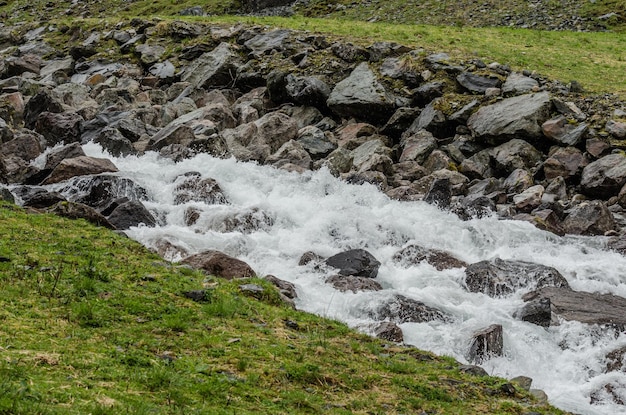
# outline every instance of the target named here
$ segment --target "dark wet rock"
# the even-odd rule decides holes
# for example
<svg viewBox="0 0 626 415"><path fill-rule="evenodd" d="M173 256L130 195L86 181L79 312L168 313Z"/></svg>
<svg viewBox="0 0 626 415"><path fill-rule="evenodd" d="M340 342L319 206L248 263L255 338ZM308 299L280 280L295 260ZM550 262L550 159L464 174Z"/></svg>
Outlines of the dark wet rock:
<svg viewBox="0 0 626 415"><path fill-rule="evenodd" d="M608 232L616 229L616 222L612 214L603 201L586 201L579 204L570 209L567 216L563 222L563 227L566 233L580 235L603 235Z"/></svg>
<svg viewBox="0 0 626 415"><path fill-rule="evenodd" d="M449 317L442 311L426 305L420 301L414 300L399 294L395 294L375 310L369 312L369 317L378 320L387 320L399 324L410 322L419 323L437 320L444 321L449 321Z"/></svg>
<svg viewBox="0 0 626 415"><path fill-rule="evenodd" d="M529 322L544 327L549 327L552 319L551 304L549 297L535 300L529 301L519 310L513 316L523 321Z"/></svg>
<svg viewBox="0 0 626 415"><path fill-rule="evenodd" d="M101 145L104 150L116 157L125 156L136 153L131 141L124 136L117 128L105 127L94 141L94 142Z"/></svg>
<svg viewBox="0 0 626 415"><path fill-rule="evenodd" d="M496 258L490 261L481 261L467 266L465 273L465 283L469 291L484 293L492 297L499 297L508 295L519 289L531 290L538 288L551 286L556 287L569 287L566 279L554 268L543 265L520 261L513 261Z"/></svg>
<svg viewBox="0 0 626 415"><path fill-rule="evenodd" d="M325 282L332 285L333 287L342 292L351 291L354 293L361 291L378 291L382 290L382 286L377 282L371 278L355 276L334 275L325 279Z"/></svg>
<svg viewBox="0 0 626 415"><path fill-rule="evenodd" d="M11 203L15 203L15 198L13 194L8 188L0 186L0 201L3 201Z"/></svg>
<svg viewBox="0 0 626 415"><path fill-rule="evenodd" d="M148 227L152 227L156 226L156 220L153 216L140 201L129 201L119 205L109 214L107 218L111 224L113 224L117 229L124 230L136 226L144 225Z"/></svg>
<svg viewBox="0 0 626 415"><path fill-rule="evenodd" d="M541 125L547 120L551 106L550 94L546 92L523 95L505 99L494 104L482 107L469 118L467 124L473 135L482 142L499 143L515 138L526 139L537 139L542 136Z"/></svg>
<svg viewBox="0 0 626 415"><path fill-rule="evenodd" d="M365 49L355 45L351 43L335 42L330 47L333 54L339 58L347 62L355 62L361 60L369 60L369 52Z"/></svg>
<svg viewBox="0 0 626 415"><path fill-rule="evenodd" d="M299 105L312 106L322 110L326 108L326 103L330 95L331 91L330 87L323 81L316 77L297 77L290 74L286 78L285 92L290 101Z"/></svg>
<svg viewBox="0 0 626 415"><path fill-rule="evenodd" d="M452 192L450 181L447 177L433 180L431 184L429 189L425 195L423 200L427 203L434 205L442 209L445 209L449 207L451 202Z"/></svg>
<svg viewBox="0 0 626 415"><path fill-rule="evenodd" d="M111 229L116 229L105 216L90 206L81 203L65 201L64 202L60 202L47 209L48 212L56 214L56 215L72 219L84 219L89 222L96 225Z"/></svg>
<svg viewBox="0 0 626 415"><path fill-rule="evenodd" d="M95 176L79 176L69 181L61 190L62 193L67 195L68 199L85 204L100 210L104 209L116 200L124 198L126 201L131 200L147 200L147 191L136 183L129 179L111 175L103 174ZM101 213L106 214L103 210Z"/></svg>
<svg viewBox="0 0 626 415"><path fill-rule="evenodd" d="M445 115L439 108L442 98L435 98L421 111L419 115L405 133L406 135L415 133L421 130L425 130L431 132L435 137L442 138L453 136L455 131L456 123L450 122Z"/></svg>
<svg viewBox="0 0 626 415"><path fill-rule="evenodd" d="M402 107L397 109L384 126L381 128L380 133L394 138L399 138L405 130L406 131L411 126L415 119L419 116L421 110L420 108Z"/></svg>
<svg viewBox="0 0 626 415"><path fill-rule="evenodd" d="M309 154L313 160L316 160L325 157L337 148L336 144L332 143L324 132L320 129L311 125L312 126L307 126L299 130L297 140Z"/></svg>
<svg viewBox="0 0 626 415"><path fill-rule="evenodd" d="M479 364L493 357L501 356L503 352L503 330L501 325L497 324L493 324L493 325L478 331L473 334L470 349L468 353L468 360Z"/></svg>
<svg viewBox="0 0 626 415"><path fill-rule="evenodd" d="M198 174L192 174L194 173L186 175L181 183L176 186L173 192L174 196L174 203L178 205L190 202L202 202L208 204L227 204L228 201L217 181L211 178L203 178Z"/></svg>
<svg viewBox="0 0 626 415"><path fill-rule="evenodd" d="M187 257L180 262L193 268L202 270L206 274L226 279L247 278L254 277L255 273L249 265L243 261L237 259L219 251L209 250Z"/></svg>
<svg viewBox="0 0 626 415"><path fill-rule="evenodd" d="M407 266L416 265L424 261L425 261L440 271L448 269L467 267L467 263L456 258L450 254L444 251L424 248L417 245L409 245L396 253L393 257L394 262Z"/></svg>
<svg viewBox="0 0 626 415"><path fill-rule="evenodd" d="M487 89L492 88L496 88L500 87L501 83L500 79L496 77L483 76L479 75L469 72L462 72L461 74L457 75L456 79L459 84L463 87L469 91L473 93L484 94Z"/></svg>
<svg viewBox="0 0 626 415"><path fill-rule="evenodd" d="M77 157L63 159L53 170L50 174L43 182L43 184L49 184L61 182L67 180L76 176L93 175L110 172L117 172L118 170L114 164L109 159L97 158L86 156L81 156Z"/></svg>
<svg viewBox="0 0 626 415"><path fill-rule="evenodd" d="M413 91L413 104L419 107L424 106L431 102L435 99L442 96L444 93L445 83L437 81L438 82L428 82L421 85Z"/></svg>
<svg viewBox="0 0 626 415"><path fill-rule="evenodd" d="M352 249L332 256L324 261L328 266L339 269L339 274L346 276L359 276L367 278L374 278L377 276L378 270L381 264L368 252L362 249Z"/></svg>
<svg viewBox="0 0 626 415"><path fill-rule="evenodd" d="M64 110L62 103L52 96L51 92L46 89L42 89L26 103L24 111L24 122L26 128L33 129L40 114L44 112L55 113L62 113Z"/></svg>
<svg viewBox="0 0 626 415"><path fill-rule="evenodd" d="M40 188L21 187L14 189L15 194L22 199L22 206L40 209L48 208L60 202L64 202L66 199L60 193Z"/></svg>
<svg viewBox="0 0 626 415"><path fill-rule="evenodd" d="M611 154L589 164L583 169L581 179L581 185L584 193L590 196L606 199L617 194L626 182L626 157L620 154Z"/></svg>
<svg viewBox="0 0 626 415"><path fill-rule="evenodd" d="M44 142L38 134L32 133L27 130L22 130L16 134L12 140L4 143L0 143L0 152L5 158L10 156L18 158L26 162L29 162L41 155L45 147Z"/></svg>
<svg viewBox="0 0 626 415"><path fill-rule="evenodd" d="M551 304L551 309L553 314L565 320L572 321L578 321L587 324L592 324L605 325L623 330L626 328L626 299L621 297L610 294L599 294L572 290L566 287L544 287L523 296L524 301L535 301L548 298Z"/></svg>
<svg viewBox="0 0 626 415"><path fill-rule="evenodd" d="M77 142L81 141L83 117L76 113L69 112L63 113L42 112L37 118L35 124L35 131L43 135L50 146L60 143L68 144L73 142Z"/></svg>
<svg viewBox="0 0 626 415"><path fill-rule="evenodd" d="M376 123L382 123L386 122L395 110L395 101L378 81L367 63L362 63L353 70L349 77L341 81L335 86L330 95L327 102L328 107L339 116L348 118L353 117L360 120L369 121Z"/></svg>
<svg viewBox="0 0 626 415"><path fill-rule="evenodd" d="M374 328L374 336L378 338L396 343L402 343L404 340L403 333L400 327L396 324L392 322L383 322Z"/></svg>
<svg viewBox="0 0 626 415"><path fill-rule="evenodd" d="M587 124L583 123L577 125L571 124L564 116L560 116L549 120L542 124L542 130L544 135L558 144L568 146L577 146L584 138L589 128Z"/></svg>

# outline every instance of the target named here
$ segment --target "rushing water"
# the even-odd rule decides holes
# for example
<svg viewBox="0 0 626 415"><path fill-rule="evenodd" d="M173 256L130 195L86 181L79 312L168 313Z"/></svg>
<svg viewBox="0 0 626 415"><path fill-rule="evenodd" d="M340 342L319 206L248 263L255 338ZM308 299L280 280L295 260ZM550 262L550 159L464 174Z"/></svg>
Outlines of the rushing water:
<svg viewBox="0 0 626 415"><path fill-rule="evenodd" d="M295 284L298 290L297 306L303 310L343 321L354 327L364 327L369 323L366 311L396 292L443 310L453 316L453 322L407 323L401 325L407 343L465 362L472 333L491 324L502 324L504 332L504 356L486 361L482 365L490 374L510 378L521 375L533 378L533 388L544 389L553 405L581 414L624 414L626 409L607 400L591 405L590 394L611 382L616 393L626 398L626 372L603 373L606 353L626 345L626 335L614 336L572 321L547 329L514 319L512 315L523 304L521 291L507 298L495 299L463 289L464 269L438 271L427 262L406 268L392 261L393 254L409 243L446 251L469 263L495 258L529 261L555 267L565 276L573 289L626 296L626 258L603 249L604 238L560 237L539 230L527 223L490 218L462 221L453 215L421 202L402 202L390 200L371 185L349 185L333 177L326 171L296 174L254 164L213 158L205 154L177 163L157 157L153 152L141 157L114 158L102 153L100 146L89 144L84 147L88 155L111 158L124 176L147 189L150 199L144 203L162 222L157 228L138 227L130 229L129 236L150 247L161 237L177 243L193 253L208 249L217 249L246 261L260 275L272 274ZM323 281L327 275L311 267L297 265L300 257L306 250L329 256L349 248L365 248L382 263L377 280L385 287L381 292L341 293ZM192 170L217 180L230 201L229 205L207 205L195 202L175 206L172 194L178 176ZM254 210L262 225L252 232L222 231L220 225L226 216ZM184 226L184 210L193 206L203 212L193 227Z"/></svg>

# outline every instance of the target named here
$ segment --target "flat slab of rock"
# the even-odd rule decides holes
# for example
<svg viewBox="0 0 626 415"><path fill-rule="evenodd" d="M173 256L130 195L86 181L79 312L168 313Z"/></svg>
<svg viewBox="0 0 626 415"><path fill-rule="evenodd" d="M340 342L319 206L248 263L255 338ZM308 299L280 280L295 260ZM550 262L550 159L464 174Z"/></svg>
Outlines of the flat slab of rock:
<svg viewBox="0 0 626 415"><path fill-rule="evenodd" d="M525 288L532 289L550 286L563 287L568 288L569 286L565 278L554 268L543 265L521 261L509 261L496 258L495 260L489 261L482 261L469 265L466 269L465 283L469 291L474 292L481 292L493 297L498 297L508 295L519 289Z"/></svg>
<svg viewBox="0 0 626 415"><path fill-rule="evenodd" d="M181 76L181 80L185 82L189 82L196 88L226 86L232 83L239 67L241 63L240 59L233 47L227 43L222 43L213 50L202 55L192 62L190 66L186 68Z"/></svg>
<svg viewBox="0 0 626 415"><path fill-rule="evenodd" d="M551 306L551 310L553 315L569 321L577 321L588 324L594 324L615 326L622 330L626 327L626 298L621 297L609 294L598 294L586 292L575 291L565 287L545 287L527 294L522 298L526 301L535 301L543 299L549 299Z"/></svg>
<svg viewBox="0 0 626 415"><path fill-rule="evenodd" d="M43 184L51 184L60 182L77 176L92 175L110 172L117 172L118 170L116 166L108 159L100 158L96 158L88 156L78 156L80 157L68 158L61 161L44 181Z"/></svg>
<svg viewBox="0 0 626 415"><path fill-rule="evenodd" d="M342 292L351 291L354 293L361 291L378 291L382 290L382 286L376 281L370 278L355 276L334 275L326 279L326 283L330 284L338 290Z"/></svg>
<svg viewBox="0 0 626 415"><path fill-rule="evenodd" d="M255 273L249 265L243 261L216 250L209 250L190 256L181 261L181 263L203 271L204 273L229 280L239 278L247 278L254 277Z"/></svg>
<svg viewBox="0 0 626 415"><path fill-rule="evenodd" d="M482 107L469 117L467 124L473 135L483 142L496 143L501 143L514 138L526 139L533 138L540 138L542 134L541 126L548 118L552 104L548 91L534 94L527 94L505 99L494 104Z"/></svg>

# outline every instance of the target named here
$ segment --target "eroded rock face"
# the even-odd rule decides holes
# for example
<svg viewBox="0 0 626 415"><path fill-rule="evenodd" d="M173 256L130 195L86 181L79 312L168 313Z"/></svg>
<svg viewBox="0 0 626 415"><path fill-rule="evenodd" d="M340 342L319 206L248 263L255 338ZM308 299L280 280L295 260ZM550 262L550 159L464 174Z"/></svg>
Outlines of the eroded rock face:
<svg viewBox="0 0 626 415"><path fill-rule="evenodd" d="M538 264L520 261L507 261L499 259L489 261L483 261L469 265L465 272L466 276L465 281L468 290L472 292L481 292L493 297L507 296L517 290L522 289L532 290L532 289L551 286L568 288L569 286L566 279L554 268Z"/></svg>

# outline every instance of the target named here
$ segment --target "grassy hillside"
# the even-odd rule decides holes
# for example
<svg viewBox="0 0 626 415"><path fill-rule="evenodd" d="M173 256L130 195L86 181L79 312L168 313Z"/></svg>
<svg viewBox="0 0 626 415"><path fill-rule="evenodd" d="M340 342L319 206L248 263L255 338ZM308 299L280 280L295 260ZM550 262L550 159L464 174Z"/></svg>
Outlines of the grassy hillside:
<svg viewBox="0 0 626 415"><path fill-rule="evenodd" d="M229 282L208 277L190 269L165 262L135 242L113 232L79 221L25 211L5 203L0 204L1 239L0 249L0 414L234 414L361 413L518 414L532 411L559 415L560 411L537 404L524 391L511 392L503 379L463 375L453 359L435 356L415 349L393 345L356 333L340 323L293 310L281 302L274 288L261 279ZM246 296L238 287L245 282L261 285L266 291L257 298ZM182 294L191 290L206 290L206 301L196 302Z"/></svg>

